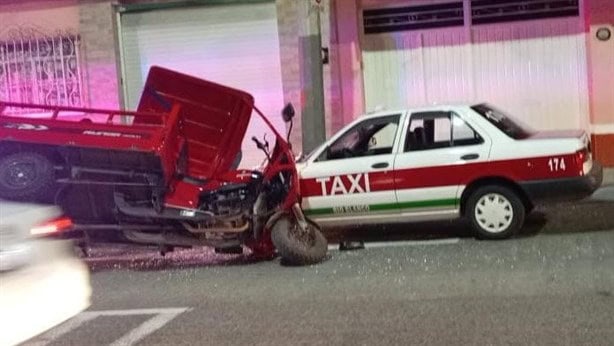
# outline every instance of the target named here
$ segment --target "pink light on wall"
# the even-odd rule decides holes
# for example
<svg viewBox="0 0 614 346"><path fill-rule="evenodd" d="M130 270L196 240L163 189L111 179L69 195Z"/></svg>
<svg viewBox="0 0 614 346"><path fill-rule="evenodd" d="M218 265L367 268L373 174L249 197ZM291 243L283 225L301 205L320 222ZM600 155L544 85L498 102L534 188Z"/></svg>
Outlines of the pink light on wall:
<svg viewBox="0 0 614 346"><path fill-rule="evenodd" d="M361 61L360 27L358 21L360 6L355 0L338 0L332 3L331 28L331 68L333 76L338 76L332 80L337 86L339 103L333 103L332 118L332 130L335 131L351 121L356 116L364 112L364 104L363 81Z"/></svg>
<svg viewBox="0 0 614 346"><path fill-rule="evenodd" d="M119 88L117 72L117 65L113 62L100 62L90 59L87 63L85 74L86 96L87 104L93 107L108 109L116 109L120 108L119 97Z"/></svg>
<svg viewBox="0 0 614 346"><path fill-rule="evenodd" d="M594 24L610 24L614 25L614 0L584 0L587 1L588 9L586 14L588 18L587 23Z"/></svg>

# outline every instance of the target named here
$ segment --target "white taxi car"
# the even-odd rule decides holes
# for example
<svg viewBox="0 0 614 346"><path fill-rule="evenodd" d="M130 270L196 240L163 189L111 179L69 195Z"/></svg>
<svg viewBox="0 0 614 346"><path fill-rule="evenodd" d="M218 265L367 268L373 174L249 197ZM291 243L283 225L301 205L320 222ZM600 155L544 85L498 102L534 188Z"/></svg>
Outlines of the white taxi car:
<svg viewBox="0 0 614 346"><path fill-rule="evenodd" d="M582 130L536 132L499 110L487 104L452 106L434 106L417 109L381 112L364 116L351 123L300 161L298 167L301 180L302 205L307 215L323 226L420 221L467 217L477 236L488 239L500 239L510 237L523 226L525 215L539 202L578 199L588 196L600 186L602 179L602 167L592 159L589 136Z"/></svg>

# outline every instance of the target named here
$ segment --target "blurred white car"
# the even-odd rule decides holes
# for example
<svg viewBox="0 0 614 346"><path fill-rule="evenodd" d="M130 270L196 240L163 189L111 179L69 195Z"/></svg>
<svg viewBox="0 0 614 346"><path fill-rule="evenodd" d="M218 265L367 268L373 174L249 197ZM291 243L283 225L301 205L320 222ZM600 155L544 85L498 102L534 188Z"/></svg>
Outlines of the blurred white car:
<svg viewBox="0 0 614 346"><path fill-rule="evenodd" d="M14 345L33 337L61 323L89 307L91 290L89 279L89 270L74 254L72 243L62 240L46 239L45 236L58 233L71 226L70 219L61 218L61 212L57 207L17 203L0 200L0 325L3 329L0 333L0 345Z"/></svg>

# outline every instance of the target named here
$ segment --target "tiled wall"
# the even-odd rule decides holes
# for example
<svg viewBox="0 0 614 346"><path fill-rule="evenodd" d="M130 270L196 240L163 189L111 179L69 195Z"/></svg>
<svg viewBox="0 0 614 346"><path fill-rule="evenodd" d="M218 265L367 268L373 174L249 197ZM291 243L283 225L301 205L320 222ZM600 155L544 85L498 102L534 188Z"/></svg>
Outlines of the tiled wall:
<svg viewBox="0 0 614 346"><path fill-rule="evenodd" d="M115 52L116 46L113 25L114 12L110 1L81 1L79 8L79 14L80 34L82 38L86 73L85 84L87 88L89 104L93 107L114 109L119 107L119 79Z"/></svg>

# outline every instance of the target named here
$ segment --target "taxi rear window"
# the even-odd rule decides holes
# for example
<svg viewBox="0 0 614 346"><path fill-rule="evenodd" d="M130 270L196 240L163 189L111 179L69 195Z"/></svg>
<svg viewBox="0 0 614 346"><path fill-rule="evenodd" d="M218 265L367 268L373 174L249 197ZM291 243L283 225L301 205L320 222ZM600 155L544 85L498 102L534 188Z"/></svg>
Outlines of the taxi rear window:
<svg viewBox="0 0 614 346"><path fill-rule="evenodd" d="M534 134L534 131L516 119L502 111L488 104L481 104L470 107L475 111L508 136L514 139L524 139Z"/></svg>

